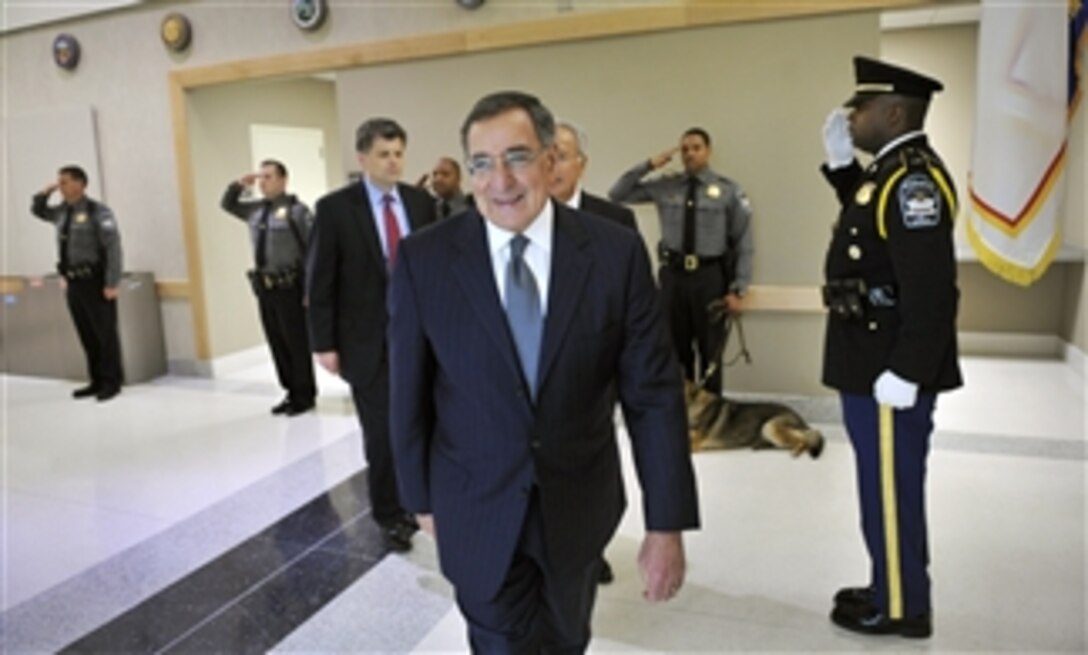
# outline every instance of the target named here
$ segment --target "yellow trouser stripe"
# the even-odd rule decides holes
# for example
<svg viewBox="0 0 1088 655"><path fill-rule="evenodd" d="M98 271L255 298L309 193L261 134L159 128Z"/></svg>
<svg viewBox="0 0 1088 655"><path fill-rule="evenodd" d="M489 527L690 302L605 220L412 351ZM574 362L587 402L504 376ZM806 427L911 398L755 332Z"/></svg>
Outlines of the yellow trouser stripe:
<svg viewBox="0 0 1088 655"><path fill-rule="evenodd" d="M886 566L889 600L889 618L895 620L901 619L903 615L896 489L894 441L894 423L892 407L881 404L879 408L880 456Z"/></svg>

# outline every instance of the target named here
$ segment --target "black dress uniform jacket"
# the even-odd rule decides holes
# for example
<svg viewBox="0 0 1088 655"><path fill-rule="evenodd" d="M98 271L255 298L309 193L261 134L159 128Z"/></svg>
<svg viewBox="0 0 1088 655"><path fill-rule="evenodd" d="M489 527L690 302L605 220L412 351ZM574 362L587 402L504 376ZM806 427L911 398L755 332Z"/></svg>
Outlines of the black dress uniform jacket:
<svg viewBox="0 0 1088 655"><path fill-rule="evenodd" d="M844 318L829 312L825 340L823 383L847 393L870 394L875 380L886 368L930 393L961 386L955 323L958 301L955 254L952 234L957 196L949 174L922 134L893 147L863 170L855 160L849 167L831 170L824 164L823 173L834 188L842 206L825 261L826 281L861 280L864 284L862 317Z"/></svg>

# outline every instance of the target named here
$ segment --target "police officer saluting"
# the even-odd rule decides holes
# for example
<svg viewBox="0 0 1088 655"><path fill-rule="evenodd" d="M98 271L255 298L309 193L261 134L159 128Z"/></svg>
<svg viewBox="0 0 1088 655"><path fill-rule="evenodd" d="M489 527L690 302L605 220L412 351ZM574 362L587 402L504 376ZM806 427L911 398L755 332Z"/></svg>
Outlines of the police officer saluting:
<svg viewBox="0 0 1088 655"><path fill-rule="evenodd" d="M683 134L679 145L635 166L622 175L608 193L612 201L621 203L654 202L658 210L662 235L658 250L661 266L659 283L675 349L689 381L702 380L712 364L715 370L704 387L719 394L722 387L721 368L717 364L725 336L721 321L712 323L707 306L711 301L724 301L730 313L741 312L741 300L750 282L754 249L750 227L751 207L745 194L738 184L710 169L711 139L706 131L696 126ZM682 157L685 172L644 179L647 175L668 163L678 151ZM696 366L696 350L700 356L698 370Z"/></svg>
<svg viewBox="0 0 1088 655"><path fill-rule="evenodd" d="M31 212L37 217L54 224L57 230L59 260L57 268L65 282L67 303L86 356L90 384L72 392L75 398L96 397L98 401L106 401L120 394L123 378L116 303L122 270L122 257L120 237L114 216L109 207L84 195L88 177L82 167L71 165L60 169L56 183L49 185L33 197ZM58 189L64 202L52 206L48 204L50 195Z"/></svg>
<svg viewBox="0 0 1088 655"><path fill-rule="evenodd" d="M297 415L311 410L315 406L316 387L307 331L304 304L304 260L312 219L311 211L293 195L286 194L287 170L281 162L269 159L262 162L259 175L251 173L228 185L221 202L222 209L248 223L254 249L255 269L246 272L258 301L262 325L273 356L279 381L287 396L271 410L273 414ZM240 201L243 191L258 179L263 201Z"/></svg>
<svg viewBox="0 0 1088 655"><path fill-rule="evenodd" d="M835 595L831 621L853 632L926 638L932 631L924 484L936 393L961 386L955 327L958 299L953 233L957 201L950 177L922 130L931 95L944 87L937 80L878 61L855 57L856 94L828 118L823 131L828 162L821 168L842 205L826 257L824 297L828 310L822 382L840 392L845 424L856 454L863 533L871 561L871 579L867 586L842 589ZM854 147L875 156L865 169L854 158Z"/></svg>

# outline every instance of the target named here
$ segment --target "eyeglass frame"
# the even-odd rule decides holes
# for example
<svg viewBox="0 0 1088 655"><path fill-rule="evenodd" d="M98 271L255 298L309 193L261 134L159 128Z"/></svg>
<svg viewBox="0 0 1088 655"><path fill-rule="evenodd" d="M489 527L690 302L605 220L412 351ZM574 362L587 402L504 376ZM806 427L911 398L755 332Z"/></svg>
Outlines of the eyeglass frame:
<svg viewBox="0 0 1088 655"><path fill-rule="evenodd" d="M503 151L500 155L496 156L481 153L467 157L464 162L467 171L471 177L480 177L492 175L498 170L497 161L501 159L504 167L511 172L519 172L525 170L543 154L552 148L542 147L534 151L525 146L516 146Z"/></svg>

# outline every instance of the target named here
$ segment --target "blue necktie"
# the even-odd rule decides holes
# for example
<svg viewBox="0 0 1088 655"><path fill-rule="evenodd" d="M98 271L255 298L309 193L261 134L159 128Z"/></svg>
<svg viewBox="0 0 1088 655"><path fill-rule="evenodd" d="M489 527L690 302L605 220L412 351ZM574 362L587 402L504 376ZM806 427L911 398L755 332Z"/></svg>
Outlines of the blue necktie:
<svg viewBox="0 0 1088 655"><path fill-rule="evenodd" d="M505 274L506 306L507 319L514 339L522 369L532 397L535 401L537 389L537 372L543 323L541 315L540 298L535 278L523 256L529 241L524 235L518 234L510 241L511 255Z"/></svg>

